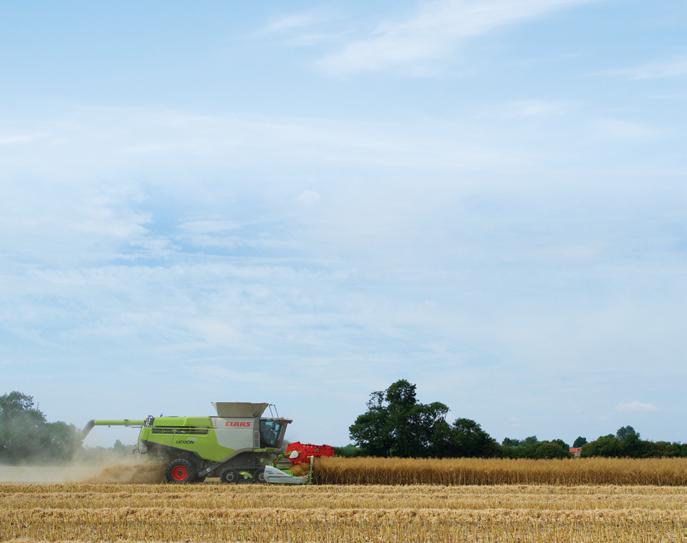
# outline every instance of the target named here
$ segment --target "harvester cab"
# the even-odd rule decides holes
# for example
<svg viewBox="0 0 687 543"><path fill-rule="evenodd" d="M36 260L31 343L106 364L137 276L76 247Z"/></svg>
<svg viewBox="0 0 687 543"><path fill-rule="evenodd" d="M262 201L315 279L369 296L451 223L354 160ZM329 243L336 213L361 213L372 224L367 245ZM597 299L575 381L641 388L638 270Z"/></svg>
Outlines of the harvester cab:
<svg viewBox="0 0 687 543"><path fill-rule="evenodd" d="M139 427L138 452L155 456L166 462L165 477L169 483L181 483L202 482L207 477L218 477L224 483L263 482L302 484L308 482L310 476L295 476L274 466L281 457L286 427L293 421L278 416L262 417L269 404L265 403L230 402L215 402L216 416L195 417L177 416L148 417L144 419L98 420L89 421L83 431L84 438L94 426L124 426Z"/></svg>

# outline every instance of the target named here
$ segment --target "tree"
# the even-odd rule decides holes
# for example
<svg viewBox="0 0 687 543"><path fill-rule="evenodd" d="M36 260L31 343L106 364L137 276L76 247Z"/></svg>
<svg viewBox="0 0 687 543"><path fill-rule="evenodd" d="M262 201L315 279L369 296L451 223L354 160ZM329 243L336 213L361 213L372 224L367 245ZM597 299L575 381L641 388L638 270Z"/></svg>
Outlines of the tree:
<svg viewBox="0 0 687 543"><path fill-rule="evenodd" d="M624 456L622 446L620 441L615 435L610 434L608 435L599 437L599 438L583 447L582 456L587 457L595 456L614 457L619 457Z"/></svg>
<svg viewBox="0 0 687 543"><path fill-rule="evenodd" d="M628 425L620 428L617 430L616 435L617 439L624 442L629 441L634 441L639 440L640 436L633 427Z"/></svg>
<svg viewBox="0 0 687 543"><path fill-rule="evenodd" d="M446 420L442 418L441 420L437 420L432 426L430 438L430 444L428 452L428 456L442 458L455 456L455 452L452 440L452 434L453 430Z"/></svg>
<svg viewBox="0 0 687 543"><path fill-rule="evenodd" d="M422 443L421 430L418 420L421 414L417 409L418 405L416 397L416 385L410 383L406 380L402 379L390 385L386 392L385 397L387 404L388 421L390 426L392 441L390 451L392 456L406 457L421 456Z"/></svg>
<svg viewBox="0 0 687 543"><path fill-rule="evenodd" d="M75 453L81 446L81 437L79 431L72 425L59 421L51 423L47 423L42 427L41 438L42 451L34 456L44 461L67 462L72 459Z"/></svg>
<svg viewBox="0 0 687 543"><path fill-rule="evenodd" d="M19 415L29 417L38 422L45 422L45 416L38 408L34 407L34 401L32 396L16 391L0 396L0 416L5 421Z"/></svg>
<svg viewBox="0 0 687 543"><path fill-rule="evenodd" d="M434 455L442 455L450 442L448 425L444 419L448 411L447 406L439 402L424 404L417 401L416 386L404 379L392 383L385 391L373 392L367 404L368 410L356 418L354 424L349 427L350 437L365 454L379 456L420 457Z"/></svg>
<svg viewBox="0 0 687 543"><path fill-rule="evenodd" d="M655 457L675 457L684 456L683 451L683 447L687 453L687 447L678 443L673 443L661 441L651 443L645 442L646 446L646 456Z"/></svg>
<svg viewBox="0 0 687 543"><path fill-rule="evenodd" d="M453 446L453 451L455 456L466 457L491 457L500 455L500 449L496 441L486 432L481 427L478 423L473 420L465 418L459 418L453 424L451 431L451 442Z"/></svg>
<svg viewBox="0 0 687 543"><path fill-rule="evenodd" d="M546 459L561 458L567 458L570 456L568 444L559 439L556 440L539 442L534 451L534 458Z"/></svg>
<svg viewBox="0 0 687 543"><path fill-rule="evenodd" d="M341 457L356 457L362 455L362 450L354 444L350 444L340 447L334 447L334 451L336 456Z"/></svg>
<svg viewBox="0 0 687 543"><path fill-rule="evenodd" d="M541 441L535 436L530 436L522 440L508 438L504 439L501 446L503 456L513 458L531 458L535 459L542 458L564 458L569 457L569 447L567 443L559 439L548 441Z"/></svg>
<svg viewBox="0 0 687 543"><path fill-rule="evenodd" d="M625 426L618 429L616 433L616 437L619 441L621 445L623 456L632 457L643 457L649 455L649 442L642 441L640 438L640 434L631 426Z"/></svg>
<svg viewBox="0 0 687 543"><path fill-rule="evenodd" d="M574 441L572 446L575 448L582 447L588 442L586 438L581 436L578 436Z"/></svg>
<svg viewBox="0 0 687 543"><path fill-rule="evenodd" d="M389 456L393 442L391 423L389 419L388 409L385 404L384 393L380 391L376 391L370 395L370 399L367 403L368 410L364 413L356 418L354 424L350 426L349 431L350 436L357 446L361 448L366 454L373 456Z"/></svg>
<svg viewBox="0 0 687 543"><path fill-rule="evenodd" d="M540 442L536 436L529 436L522 440L510 438L505 438L502 443L502 455L506 457L515 458L535 458L535 452Z"/></svg>
<svg viewBox="0 0 687 543"><path fill-rule="evenodd" d="M14 463L31 457L37 446L37 440L40 439L39 429L45 422L45 416L35 407L32 397L17 391L13 391L0 397L0 459L6 462Z"/></svg>
<svg viewBox="0 0 687 543"><path fill-rule="evenodd" d="M448 412L448 407L444 404L440 402L433 402L429 404L417 404L414 409L414 416L416 432L416 456L442 456L442 450L450 433L449 426L445 419Z"/></svg>
<svg viewBox="0 0 687 543"><path fill-rule="evenodd" d="M17 391L0 396L0 461L11 463L39 461L68 461L81 446L80 434L76 428L63 422L48 423L45 416L35 405L32 397Z"/></svg>
<svg viewBox="0 0 687 543"><path fill-rule="evenodd" d="M687 456L687 444L660 441L654 442L641 439L640 434L631 426L623 426L617 430L615 435L611 434L600 437L583 447L582 456L629 457L639 458L648 457L682 457Z"/></svg>

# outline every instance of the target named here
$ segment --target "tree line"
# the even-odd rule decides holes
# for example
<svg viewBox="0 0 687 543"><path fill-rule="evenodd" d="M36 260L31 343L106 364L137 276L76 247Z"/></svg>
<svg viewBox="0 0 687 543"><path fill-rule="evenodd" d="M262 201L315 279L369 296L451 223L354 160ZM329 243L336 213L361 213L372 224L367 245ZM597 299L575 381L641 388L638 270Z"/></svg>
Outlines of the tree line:
<svg viewBox="0 0 687 543"><path fill-rule="evenodd" d="M416 385L402 379L393 383L384 391L373 392L367 404L367 411L357 417L349 429L349 434L354 444L337 449L337 454L345 456L363 455L372 456L424 457L475 457L530 458L537 459L570 457L570 445L562 439L540 440L534 435L523 439L506 438L500 443L490 436L475 420L460 417L451 422L445 420L450 408L441 402L425 404L418 401L416 393ZM687 457L687 444L642 440L639 434L630 426L624 426L614 434L602 436L591 442L581 435L573 443L573 447L581 447L581 456L628 457Z"/></svg>

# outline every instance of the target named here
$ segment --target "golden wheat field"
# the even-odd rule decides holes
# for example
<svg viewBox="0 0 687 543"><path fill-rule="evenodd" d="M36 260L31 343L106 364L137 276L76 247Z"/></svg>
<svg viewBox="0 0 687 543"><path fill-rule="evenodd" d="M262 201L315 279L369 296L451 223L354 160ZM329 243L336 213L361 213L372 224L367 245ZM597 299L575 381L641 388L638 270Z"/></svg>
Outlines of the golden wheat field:
<svg viewBox="0 0 687 543"><path fill-rule="evenodd" d="M574 485L585 484L646 485L669 485L682 486L687 485L687 458L626 459L612 458L593 458L550 460L512 459L411 459L389 458L334 458L318 458L315 471L315 481L322 484L424 484L457 485L534 484Z"/></svg>

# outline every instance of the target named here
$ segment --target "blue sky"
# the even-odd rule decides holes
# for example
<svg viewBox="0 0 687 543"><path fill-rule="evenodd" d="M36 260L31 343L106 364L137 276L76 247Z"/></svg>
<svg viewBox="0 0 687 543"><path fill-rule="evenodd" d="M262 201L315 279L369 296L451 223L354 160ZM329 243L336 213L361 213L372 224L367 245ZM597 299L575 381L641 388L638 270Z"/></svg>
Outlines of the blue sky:
<svg viewBox="0 0 687 543"><path fill-rule="evenodd" d="M51 418L83 425L89 418L209 413L211 400L271 401L295 421L291 438L345 444L348 426L363 409L368 394L403 376L418 384L420 400L447 402L454 416L474 418L496 437L594 437L630 423L648 438L683 440L687 341L683 316L687 294L687 144L687 6L682 1L557 0L436 0L432 1L304 2L145 2L4 3L0 9L0 391L18 389L34 395ZM117 437L133 441L135 432L102 430L89 438L90 444L109 444Z"/></svg>

